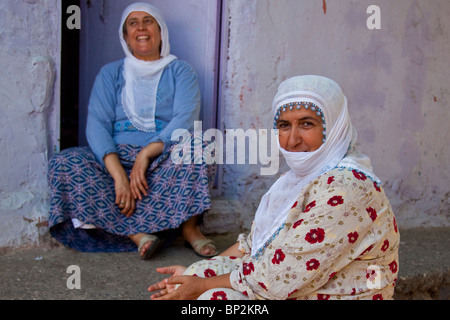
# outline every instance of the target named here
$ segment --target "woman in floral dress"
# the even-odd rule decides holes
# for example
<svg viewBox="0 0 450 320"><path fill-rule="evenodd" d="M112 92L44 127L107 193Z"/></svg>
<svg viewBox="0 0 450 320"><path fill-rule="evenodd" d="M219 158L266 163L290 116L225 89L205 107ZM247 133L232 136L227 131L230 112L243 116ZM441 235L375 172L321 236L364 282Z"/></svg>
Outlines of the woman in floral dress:
<svg viewBox="0 0 450 320"><path fill-rule="evenodd" d="M173 276L149 287L149 291L160 291L152 295L152 299L267 299L274 300L297 299L392 299L399 266L398 261L399 233L393 212L379 180L374 174L368 157L359 153L355 146L357 134L351 123L347 107L347 101L339 86L332 80L317 76L299 76L287 80L281 84L273 103L274 113L274 126L278 134L280 150L291 169L278 180L263 197L257 211L249 235L240 235L236 244L215 258L197 262L187 268L180 266L160 268L159 272Z"/></svg>

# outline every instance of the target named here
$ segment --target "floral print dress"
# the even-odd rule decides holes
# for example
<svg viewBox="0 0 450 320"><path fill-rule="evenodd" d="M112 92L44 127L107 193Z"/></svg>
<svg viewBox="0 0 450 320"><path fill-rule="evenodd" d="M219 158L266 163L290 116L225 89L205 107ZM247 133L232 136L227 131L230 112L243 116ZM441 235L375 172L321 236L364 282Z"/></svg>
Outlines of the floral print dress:
<svg viewBox="0 0 450 320"><path fill-rule="evenodd" d="M333 299L392 299L399 267L398 260L398 252L400 237L395 218L388 200L382 188L361 172L345 168L337 168L317 178L306 187L293 206L285 222L258 256L251 255L253 228L248 236L243 234L238 237L239 248L245 257L241 258L220 256L192 264L184 274L205 277L229 273L233 289L219 288L205 292L199 299L267 299L271 300L302 299L320 300Z"/></svg>

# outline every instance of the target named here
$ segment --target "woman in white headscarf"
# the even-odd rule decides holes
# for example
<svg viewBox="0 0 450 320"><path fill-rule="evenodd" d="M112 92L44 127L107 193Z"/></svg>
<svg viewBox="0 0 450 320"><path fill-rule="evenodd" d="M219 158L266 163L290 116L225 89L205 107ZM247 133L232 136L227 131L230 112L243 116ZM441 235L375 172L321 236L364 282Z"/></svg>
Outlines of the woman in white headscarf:
<svg viewBox="0 0 450 320"><path fill-rule="evenodd" d="M103 67L96 79L90 98L86 133L90 148L71 148L57 155L50 162L49 179L51 190L50 230L53 236L65 245L83 251L128 251L138 249L142 258L148 259L161 245L170 232L182 226L182 235L199 255L208 257L216 254L214 243L204 237L199 228L199 217L211 207L210 190L215 176L215 166L204 164L189 164L175 165L171 160L170 153L174 146L171 137L175 129L192 130L200 112L200 94L197 75L192 66L170 54L169 33L160 11L149 4L136 3L127 7L123 13L119 29L119 37L126 57Z"/></svg>
<svg viewBox="0 0 450 320"><path fill-rule="evenodd" d="M290 170L277 180L261 200L249 235L240 235L236 244L215 258L198 262L187 268L174 266L157 269L162 273L174 275L170 278L149 287L149 291L161 290L151 296L155 299L267 299L274 300L297 299L392 299L398 271L398 257L399 235L394 215L378 178L373 174L370 159L356 151L356 131L351 123L347 107L347 101L339 86L332 80L317 76L299 76L288 79L281 84L273 101L274 115L274 128L277 132L280 150L285 158Z"/></svg>

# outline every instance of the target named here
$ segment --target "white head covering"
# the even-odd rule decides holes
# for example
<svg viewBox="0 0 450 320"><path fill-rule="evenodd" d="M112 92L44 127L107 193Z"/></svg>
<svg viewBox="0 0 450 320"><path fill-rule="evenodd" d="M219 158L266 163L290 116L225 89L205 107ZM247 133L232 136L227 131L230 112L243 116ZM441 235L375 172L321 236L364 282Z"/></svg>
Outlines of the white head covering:
<svg viewBox="0 0 450 320"><path fill-rule="evenodd" d="M280 85L273 102L273 110L275 114L275 124L280 113L288 109L305 107L317 112L324 122L324 142L319 149L313 152L289 152L278 145L290 169L287 173L277 180L262 199L255 216L255 226L253 238L252 252L253 256L258 252L285 221L293 205L305 186L321 175L338 167L354 169L364 173L379 184L379 180L373 174L370 159L354 150L357 137L356 131L351 122L347 106L347 100L339 86L327 77L313 76L296 76L285 81Z"/></svg>
<svg viewBox="0 0 450 320"><path fill-rule="evenodd" d="M125 112L135 128L141 131L152 132L156 131L155 118L155 113L156 97L160 79L164 69L168 64L177 58L170 54L169 33L165 22L162 15L158 9L146 3L135 3L128 6L124 11L122 15L119 31L119 35L122 47L126 55L123 73L125 84L122 93L122 101ZM123 31L123 27L130 13L140 11L146 12L155 18L160 27L162 43L161 50L161 59L153 61L146 61L138 59L131 52L124 38Z"/></svg>

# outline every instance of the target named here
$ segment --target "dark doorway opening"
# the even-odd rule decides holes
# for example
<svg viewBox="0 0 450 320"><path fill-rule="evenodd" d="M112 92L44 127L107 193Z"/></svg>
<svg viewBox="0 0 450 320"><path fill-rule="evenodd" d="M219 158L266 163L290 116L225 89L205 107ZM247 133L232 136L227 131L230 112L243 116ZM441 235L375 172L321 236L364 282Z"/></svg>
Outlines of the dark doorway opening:
<svg viewBox="0 0 450 320"><path fill-rule="evenodd" d="M61 104L60 144L60 150L74 147L79 145L79 81L80 40L80 30L76 29L69 29L67 26L67 19L71 16L67 12L68 7L72 5L80 6L80 0L62 0L62 15L61 52L61 96L60 100Z"/></svg>

